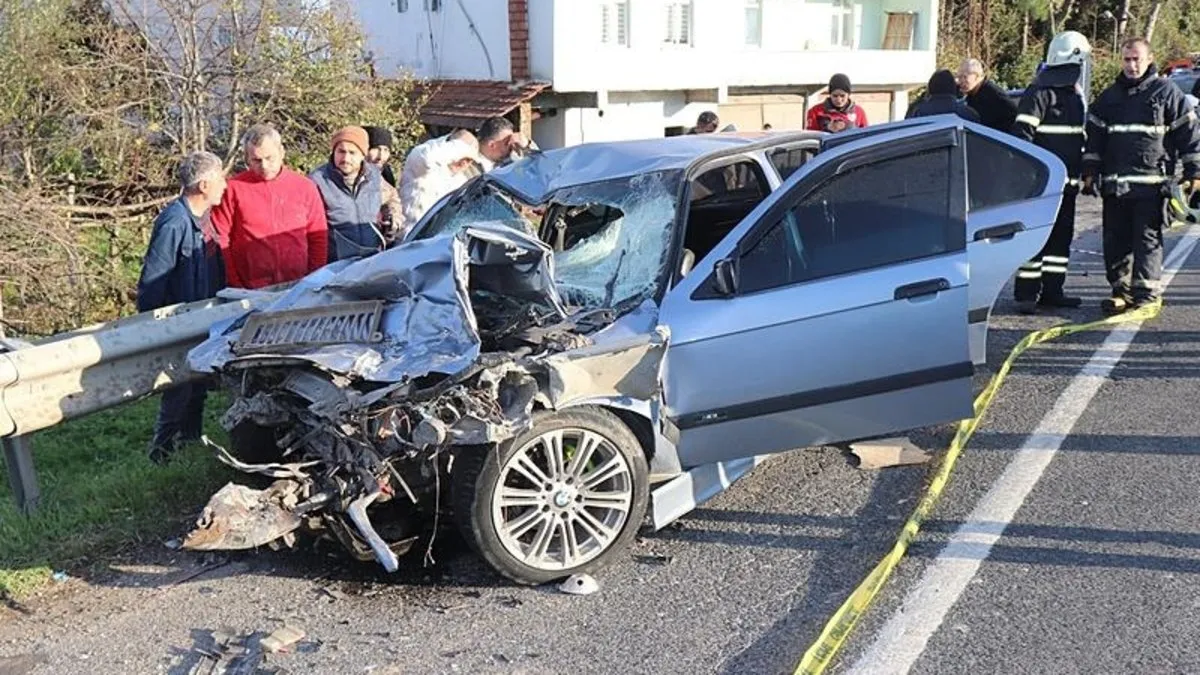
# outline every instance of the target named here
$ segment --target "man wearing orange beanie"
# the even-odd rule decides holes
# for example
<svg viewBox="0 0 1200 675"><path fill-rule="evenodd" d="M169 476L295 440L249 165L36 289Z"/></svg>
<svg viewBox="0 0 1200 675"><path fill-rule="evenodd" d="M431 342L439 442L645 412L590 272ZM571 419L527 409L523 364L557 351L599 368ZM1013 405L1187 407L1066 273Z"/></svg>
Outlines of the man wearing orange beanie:
<svg viewBox="0 0 1200 675"><path fill-rule="evenodd" d="M311 172L308 177L316 186L323 202L328 229L328 260L332 262L341 259L371 255L385 247L390 242L395 230L393 224L401 210L397 191L384 181L379 167L365 161L369 146L369 135L363 127L349 126L337 131L332 137L330 161Z"/></svg>

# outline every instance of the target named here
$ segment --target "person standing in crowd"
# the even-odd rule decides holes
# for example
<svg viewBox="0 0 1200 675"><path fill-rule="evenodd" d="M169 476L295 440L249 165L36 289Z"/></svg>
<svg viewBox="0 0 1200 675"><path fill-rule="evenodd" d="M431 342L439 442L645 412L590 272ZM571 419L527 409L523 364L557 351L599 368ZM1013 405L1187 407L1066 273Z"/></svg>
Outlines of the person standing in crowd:
<svg viewBox="0 0 1200 675"><path fill-rule="evenodd" d="M865 111L851 100L851 84L847 75L839 73L832 76L828 84L828 95L824 102L810 109L807 114L806 129L837 133L845 130L866 127L868 123Z"/></svg>
<svg viewBox="0 0 1200 675"><path fill-rule="evenodd" d="M1014 286L1014 295L1020 313L1033 314L1038 306L1074 308L1082 304L1081 298L1065 295L1063 291L1069 260L1070 245L1074 237L1076 200L1082 175L1082 162L1085 143L1086 104L1082 92L1083 69L1090 56L1090 46L1086 38L1078 32L1068 31L1055 36L1049 47L1045 67L1022 95L1013 129L1015 135L1054 153L1066 166L1069 180L1051 234L1041 251L1019 269Z"/></svg>
<svg viewBox="0 0 1200 675"><path fill-rule="evenodd" d="M222 161L210 152L197 151L184 156L177 171L182 190L180 197L167 205L154 221L137 288L137 310L144 312L174 304L198 301L213 297L224 286L224 272L218 236L210 220L210 210L221 202L227 186ZM200 440L202 429L202 416L207 393L207 383L197 382L181 384L163 391L148 455L156 463L165 463L176 450L177 437L185 441Z"/></svg>
<svg viewBox="0 0 1200 675"><path fill-rule="evenodd" d="M1183 168L1183 183L1192 190L1200 189L1200 128L1195 111L1188 109L1181 90L1165 78L1158 77L1149 43L1144 38L1133 38L1122 43L1122 71L1115 82L1101 93L1088 113L1086 151L1084 155L1084 192L1091 192L1098 187L1103 199L1102 222L1105 266L1112 293L1101 305L1106 313L1115 314L1156 302L1159 298L1162 261L1164 207L1172 177L1163 172L1166 158L1174 150Z"/></svg>
<svg viewBox="0 0 1200 675"><path fill-rule="evenodd" d="M376 126L364 126L368 135L369 143L366 160L380 169L383 180L393 187L397 187L397 181L390 161L393 138L391 131L384 127Z"/></svg>
<svg viewBox="0 0 1200 675"><path fill-rule="evenodd" d="M461 129L446 136L431 139L415 147L409 152L402 170L400 191L402 207L401 231L396 238L402 238L441 198L465 184L469 179L482 173L478 139L469 131Z"/></svg>
<svg viewBox="0 0 1200 675"><path fill-rule="evenodd" d="M538 150L537 145L514 130L513 124L505 117L493 117L486 120L479 128L477 139L482 167L485 172L504 165Z"/></svg>
<svg viewBox="0 0 1200 675"><path fill-rule="evenodd" d="M966 98L966 103L978 113L983 124L991 128L1007 133L1011 131L1017 114L1016 105L1002 88L990 79L986 79L982 63L978 59L970 58L963 61L959 69L957 77L958 88Z"/></svg>
<svg viewBox="0 0 1200 675"><path fill-rule="evenodd" d="M401 209L397 190L385 182L377 166L365 160L369 142L367 130L356 126L348 126L335 133L331 141L331 160L311 172L309 177L317 187L323 201L328 230L328 262L370 255L383 249L392 241L395 233L393 218L399 218Z"/></svg>
<svg viewBox="0 0 1200 675"><path fill-rule="evenodd" d="M716 132L719 126L719 117L715 112L709 111L703 111L698 117L695 126L687 132L688 135L712 133Z"/></svg>
<svg viewBox="0 0 1200 675"><path fill-rule="evenodd" d="M327 263L327 228L324 205L315 185L303 175L284 166L284 149L279 132L268 124L256 124L247 131L242 144L248 169L230 179L225 199L213 211L212 221L221 237L228 284L232 287L253 289L297 280Z"/></svg>
<svg viewBox="0 0 1200 675"><path fill-rule="evenodd" d="M906 119L943 114L956 114L964 119L974 122L981 122L978 113L958 97L958 90L954 74L950 71L944 69L935 72L929 79L924 96L907 110Z"/></svg>

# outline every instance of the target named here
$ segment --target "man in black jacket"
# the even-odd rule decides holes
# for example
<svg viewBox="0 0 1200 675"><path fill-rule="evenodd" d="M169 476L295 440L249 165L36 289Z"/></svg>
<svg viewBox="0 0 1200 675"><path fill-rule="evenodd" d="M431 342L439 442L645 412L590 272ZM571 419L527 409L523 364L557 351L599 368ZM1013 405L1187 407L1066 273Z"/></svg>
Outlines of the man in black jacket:
<svg viewBox="0 0 1200 675"><path fill-rule="evenodd" d="M1193 191L1200 187L1200 128L1195 111L1188 109L1182 90L1157 74L1150 46L1145 39L1135 38L1122 44L1122 74L1097 99L1088 115L1086 151L1084 155L1084 192L1098 187L1103 197L1103 244L1107 276L1113 294L1101 304L1106 313L1115 314L1159 300L1162 263L1164 205L1171 179L1163 170L1169 154L1174 153L1183 167L1183 183Z"/></svg>
<svg viewBox="0 0 1200 675"><path fill-rule="evenodd" d="M1049 46L1045 67L1022 95L1013 129L1014 134L1052 152L1066 165L1069 182L1065 189L1057 217L1048 240L1039 254L1020 267L1014 287L1014 294L1020 313L1033 314L1037 306L1075 308L1082 304L1081 298L1065 295L1063 291L1069 259L1070 246L1073 239L1076 202L1082 171L1082 159L1085 143L1086 106L1082 90L1083 70L1090 56L1090 46L1085 36L1073 31L1067 31L1056 36Z"/></svg>
<svg viewBox="0 0 1200 675"><path fill-rule="evenodd" d="M1007 93L991 80L985 78L983 66L979 60L971 58L964 61L961 65L956 79L959 89L966 98L966 103L979 114L984 125L1006 133L1011 131L1017 112L1015 103L1008 97Z"/></svg>
<svg viewBox="0 0 1200 675"><path fill-rule="evenodd" d="M976 111L958 98L958 92L954 75L948 70L939 70L934 73L928 82L925 95L906 112L906 119L943 114L955 114L969 121L980 122L980 118Z"/></svg>

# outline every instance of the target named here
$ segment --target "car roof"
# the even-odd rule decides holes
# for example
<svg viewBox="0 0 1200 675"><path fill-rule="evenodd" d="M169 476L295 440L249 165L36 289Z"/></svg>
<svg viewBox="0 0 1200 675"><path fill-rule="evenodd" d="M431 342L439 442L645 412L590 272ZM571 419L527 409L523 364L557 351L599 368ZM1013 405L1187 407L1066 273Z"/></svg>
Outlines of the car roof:
<svg viewBox="0 0 1200 675"><path fill-rule="evenodd" d="M795 141L820 139L825 133L813 131L755 131L710 133L635 140L587 143L541 152L488 172L486 178L535 203L543 201L552 193L562 188L666 170L687 170L693 163L724 154L753 151Z"/></svg>

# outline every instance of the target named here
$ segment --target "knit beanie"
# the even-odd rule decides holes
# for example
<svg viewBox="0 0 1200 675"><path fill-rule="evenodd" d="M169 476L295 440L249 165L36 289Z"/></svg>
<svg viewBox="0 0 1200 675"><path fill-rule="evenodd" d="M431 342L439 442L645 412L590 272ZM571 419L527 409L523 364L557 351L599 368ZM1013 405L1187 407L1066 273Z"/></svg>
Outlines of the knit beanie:
<svg viewBox="0 0 1200 675"><path fill-rule="evenodd" d="M369 147L372 148L383 146L392 147L392 134L387 128L378 126L367 126L363 128L367 131L369 142Z"/></svg>
<svg viewBox="0 0 1200 675"><path fill-rule="evenodd" d="M847 75L839 73L832 76L829 82L828 90L830 94L835 91L843 91L848 94L851 93L851 84Z"/></svg>
<svg viewBox="0 0 1200 675"><path fill-rule="evenodd" d="M369 138L366 130L358 126L347 126L337 131L333 136L331 142L331 152L341 141L347 141L355 145L363 155L366 155L369 148Z"/></svg>
<svg viewBox="0 0 1200 675"><path fill-rule="evenodd" d="M930 95L958 95L958 89L954 74L950 71L944 69L936 71L930 78L927 87L927 93Z"/></svg>

